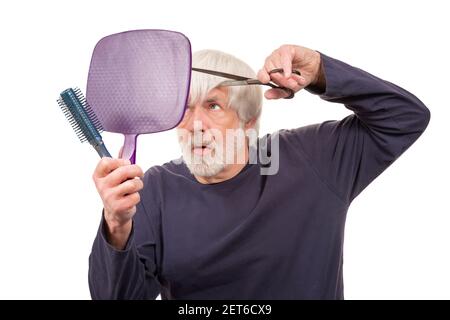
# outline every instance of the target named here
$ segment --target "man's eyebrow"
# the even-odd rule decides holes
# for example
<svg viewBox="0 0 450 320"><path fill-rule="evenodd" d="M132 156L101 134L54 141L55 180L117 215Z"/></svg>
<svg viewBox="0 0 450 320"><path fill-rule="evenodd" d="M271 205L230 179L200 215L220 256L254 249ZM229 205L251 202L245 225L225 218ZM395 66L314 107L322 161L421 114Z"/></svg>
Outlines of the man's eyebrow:
<svg viewBox="0 0 450 320"><path fill-rule="evenodd" d="M215 102L220 101L220 98L217 96L212 96L208 98L205 100L205 101L209 103L210 102Z"/></svg>
<svg viewBox="0 0 450 320"><path fill-rule="evenodd" d="M211 96L206 99L205 99L203 103L208 103L219 102L223 103L224 102L223 99L216 95L212 96ZM192 105L190 104L192 103L190 97L188 100L188 106Z"/></svg>

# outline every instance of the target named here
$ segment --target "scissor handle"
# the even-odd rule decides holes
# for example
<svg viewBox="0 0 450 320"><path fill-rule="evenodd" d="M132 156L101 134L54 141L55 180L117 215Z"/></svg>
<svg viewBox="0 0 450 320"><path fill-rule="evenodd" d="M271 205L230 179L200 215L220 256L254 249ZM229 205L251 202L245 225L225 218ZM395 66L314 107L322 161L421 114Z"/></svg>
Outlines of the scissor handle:
<svg viewBox="0 0 450 320"><path fill-rule="evenodd" d="M284 99L291 99L294 97L295 93L292 89L284 87L279 86L270 82L266 84L265 84L275 89L279 89L283 90L289 94L286 98L285 96ZM283 68L277 68L270 71L269 70L269 74L276 73L284 73L284 72ZM301 74L302 73L298 70L294 69L293 68L292 73L296 74L300 76Z"/></svg>
<svg viewBox="0 0 450 320"><path fill-rule="evenodd" d="M284 73L284 69L282 68L277 68L275 69L271 69L273 70L269 71L269 74L276 73ZM299 70L295 69L293 69L292 72L293 73L298 75L301 76L301 72Z"/></svg>

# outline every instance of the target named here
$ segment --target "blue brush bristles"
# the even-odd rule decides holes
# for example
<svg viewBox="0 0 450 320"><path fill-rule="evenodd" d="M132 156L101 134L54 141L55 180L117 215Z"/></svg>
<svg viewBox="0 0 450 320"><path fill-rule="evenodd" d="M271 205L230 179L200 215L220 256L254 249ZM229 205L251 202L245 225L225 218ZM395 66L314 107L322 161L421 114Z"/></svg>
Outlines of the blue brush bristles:
<svg viewBox="0 0 450 320"><path fill-rule="evenodd" d="M96 150L100 157L112 157L105 146L100 133L103 129L95 114L89 106L82 92L77 88L74 89L70 88L63 91L57 101L66 117L76 133L81 142L88 141Z"/></svg>

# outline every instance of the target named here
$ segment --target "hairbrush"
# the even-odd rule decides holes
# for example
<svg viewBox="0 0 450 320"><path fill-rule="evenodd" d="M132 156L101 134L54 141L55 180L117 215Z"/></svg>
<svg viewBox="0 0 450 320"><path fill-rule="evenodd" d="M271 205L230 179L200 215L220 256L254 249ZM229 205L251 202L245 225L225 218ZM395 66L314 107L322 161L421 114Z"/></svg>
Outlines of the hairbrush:
<svg viewBox="0 0 450 320"><path fill-rule="evenodd" d="M81 142L85 142L88 141L94 148L96 150L100 157L111 157L104 143L100 134L103 130L102 126L95 114L89 106L85 98L80 89L76 88L74 89L70 88L61 92L57 101L63 112L76 133Z"/></svg>

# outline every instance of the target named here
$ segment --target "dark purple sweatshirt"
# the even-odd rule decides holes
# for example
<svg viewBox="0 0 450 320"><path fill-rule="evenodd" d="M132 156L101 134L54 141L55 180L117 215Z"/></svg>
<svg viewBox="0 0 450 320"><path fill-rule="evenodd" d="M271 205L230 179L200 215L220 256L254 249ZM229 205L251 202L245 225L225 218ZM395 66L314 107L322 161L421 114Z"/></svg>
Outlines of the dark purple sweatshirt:
<svg viewBox="0 0 450 320"><path fill-rule="evenodd" d="M132 233L124 251L115 250L106 241L102 221L89 258L89 283L92 299L154 299L160 292L163 299L343 299L343 247L346 213L353 199L372 181L401 155L424 131L430 119L430 112L418 98L403 89L368 73L321 54L326 81L326 92L309 91L327 101L343 104L355 113L339 121L328 121L291 130L281 130L275 134L279 134L279 172L274 175L261 175L261 163L254 164L248 163L238 175L224 182L208 185L199 183L183 163L177 165L175 161L150 168L143 177L144 187L134 220Z"/></svg>

